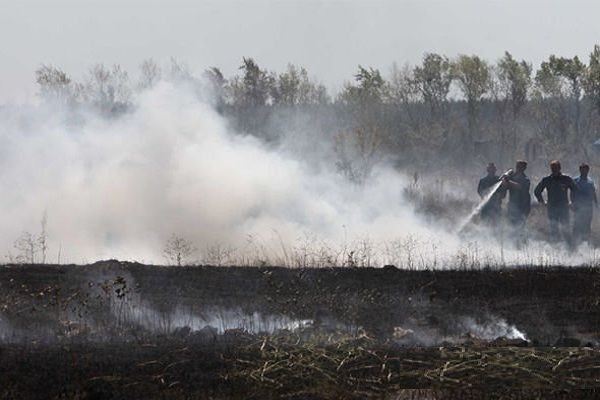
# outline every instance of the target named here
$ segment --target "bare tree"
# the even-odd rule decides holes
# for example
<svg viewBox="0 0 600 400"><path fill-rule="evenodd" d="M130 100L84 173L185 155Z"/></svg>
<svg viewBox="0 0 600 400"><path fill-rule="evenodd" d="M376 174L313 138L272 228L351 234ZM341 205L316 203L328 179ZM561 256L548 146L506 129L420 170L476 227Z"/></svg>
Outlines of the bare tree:
<svg viewBox="0 0 600 400"><path fill-rule="evenodd" d="M110 69L101 64L98 64L90 69L86 87L86 94L91 104L95 106L101 111L110 114L124 111L129 107L132 94L131 88L129 86L129 78L127 72L122 69L119 65L115 65Z"/></svg>
<svg viewBox="0 0 600 400"><path fill-rule="evenodd" d="M219 108L223 106L226 101L227 89L227 80L224 76L220 69L216 67L211 67L204 72L204 76L208 84L208 88L209 90L215 105Z"/></svg>
<svg viewBox="0 0 600 400"><path fill-rule="evenodd" d="M161 79L162 73L160 66L152 59L144 60L140 66L140 70L141 74L138 86L141 90L149 89L155 86Z"/></svg>
<svg viewBox="0 0 600 400"><path fill-rule="evenodd" d="M35 71L36 81L40 89L40 95L44 100L66 105L71 104L74 100L76 91L75 86L70 77L65 72L58 68L50 65L43 65Z"/></svg>
<svg viewBox="0 0 600 400"><path fill-rule="evenodd" d="M190 257L195 253L196 249L192 243L188 240L184 238L179 236L173 235L167 241L163 250L163 254L168 261L172 265L180 266L185 265L191 261Z"/></svg>
<svg viewBox="0 0 600 400"><path fill-rule="evenodd" d="M47 222L47 212L44 213L40 222L40 230L39 234L35 235L27 231L23 232L14 242L13 247L17 252L15 257L9 253L8 256L10 260L17 263L32 264L37 261L37 255L41 253L41 258L40 262L45 265L48 247Z"/></svg>
<svg viewBox="0 0 600 400"><path fill-rule="evenodd" d="M35 258L37 251L37 241L35 237L29 232L23 232L21 236L15 241L13 247L17 250L17 254L14 259L17 263L26 264L32 264L35 262Z"/></svg>

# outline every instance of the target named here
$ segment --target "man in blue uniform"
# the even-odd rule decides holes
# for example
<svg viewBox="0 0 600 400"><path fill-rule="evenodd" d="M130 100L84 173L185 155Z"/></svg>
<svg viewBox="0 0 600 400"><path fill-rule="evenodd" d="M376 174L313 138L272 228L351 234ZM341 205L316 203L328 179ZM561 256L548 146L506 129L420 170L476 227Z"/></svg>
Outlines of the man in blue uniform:
<svg viewBox="0 0 600 400"><path fill-rule="evenodd" d="M502 176L502 186L504 193L508 190L509 196L507 210L507 219L513 231L514 239L518 248L525 242L524 227L531 208L530 183L529 178L524 174L527 167L527 161L520 160L516 162L515 170L508 173Z"/></svg>
<svg viewBox="0 0 600 400"><path fill-rule="evenodd" d="M503 196L502 192L498 190L481 210L480 214L482 219L488 223L493 224L497 222L501 212L501 204ZM487 167L487 175L479 180L477 191L481 199L485 198L497 183L500 182L500 177L496 175L497 168L494 163L489 163Z"/></svg>
<svg viewBox="0 0 600 400"><path fill-rule="evenodd" d="M557 160L550 162L551 175L544 177L536 187L534 191L535 196L539 203L546 206L550 230L550 241L557 241L563 239L569 242L570 236L569 221L570 223L569 208L569 190L572 194L576 189L574 181L571 177L562 174L561 169L561 163ZM545 189L547 193L547 201L545 201L542 194Z"/></svg>
<svg viewBox="0 0 600 400"><path fill-rule="evenodd" d="M585 241L589 241L589 237L591 232L591 223L593 215L593 208L598 206L598 204L594 182L588 176L590 169L589 165L584 163L579 166L580 176L575 178L574 181L577 190L572 193L571 197L574 213L573 238L576 244Z"/></svg>

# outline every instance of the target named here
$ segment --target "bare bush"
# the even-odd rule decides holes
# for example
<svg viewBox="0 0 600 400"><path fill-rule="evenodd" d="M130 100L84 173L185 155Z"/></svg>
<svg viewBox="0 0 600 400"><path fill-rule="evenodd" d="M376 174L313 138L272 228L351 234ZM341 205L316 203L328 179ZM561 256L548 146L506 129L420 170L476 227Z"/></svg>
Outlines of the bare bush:
<svg viewBox="0 0 600 400"><path fill-rule="evenodd" d="M13 247L16 251L16 255L9 252L8 257L10 262L22 264L33 264L38 261L37 256L40 256L39 262L45 265L48 246L47 223L47 213L44 213L40 223L41 227L39 234L35 235L25 230L14 242Z"/></svg>
<svg viewBox="0 0 600 400"><path fill-rule="evenodd" d="M234 262L235 248L221 243L217 243L206 247L203 255L202 264L216 266L232 265Z"/></svg>
<svg viewBox="0 0 600 400"><path fill-rule="evenodd" d="M336 166L339 172L351 181L360 185L364 184L370 176L375 165L380 157L379 151L382 144L382 135L378 128L373 125L366 127L360 127L348 132L340 132L335 137Z"/></svg>
<svg viewBox="0 0 600 400"><path fill-rule="evenodd" d="M23 232L21 236L15 240L13 247L18 252L14 258L10 256L8 257L14 259L10 261L13 261L22 264L32 264L35 262L35 258L37 251L37 242L34 235L29 232Z"/></svg>

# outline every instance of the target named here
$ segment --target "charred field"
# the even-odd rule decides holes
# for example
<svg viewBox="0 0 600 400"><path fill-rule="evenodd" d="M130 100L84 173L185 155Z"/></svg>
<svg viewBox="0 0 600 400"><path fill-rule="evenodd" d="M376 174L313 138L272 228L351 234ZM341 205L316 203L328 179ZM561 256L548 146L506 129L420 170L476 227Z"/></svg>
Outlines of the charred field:
<svg viewBox="0 0 600 400"><path fill-rule="evenodd" d="M588 396L600 388L600 271L593 268L534 268L418 271L400 270L393 267L308 269L237 267L164 267L108 261L84 266L10 265L0 268L0 398L306 398L317 399L344 398L573 398Z"/></svg>

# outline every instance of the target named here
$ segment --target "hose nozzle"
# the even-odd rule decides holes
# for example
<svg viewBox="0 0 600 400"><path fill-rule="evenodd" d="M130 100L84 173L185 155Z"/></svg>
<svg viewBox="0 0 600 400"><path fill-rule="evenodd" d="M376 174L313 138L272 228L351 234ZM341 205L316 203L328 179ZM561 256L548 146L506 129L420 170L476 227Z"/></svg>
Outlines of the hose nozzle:
<svg viewBox="0 0 600 400"><path fill-rule="evenodd" d="M512 176L514 172L513 169L509 169L500 177L503 178L507 178Z"/></svg>

